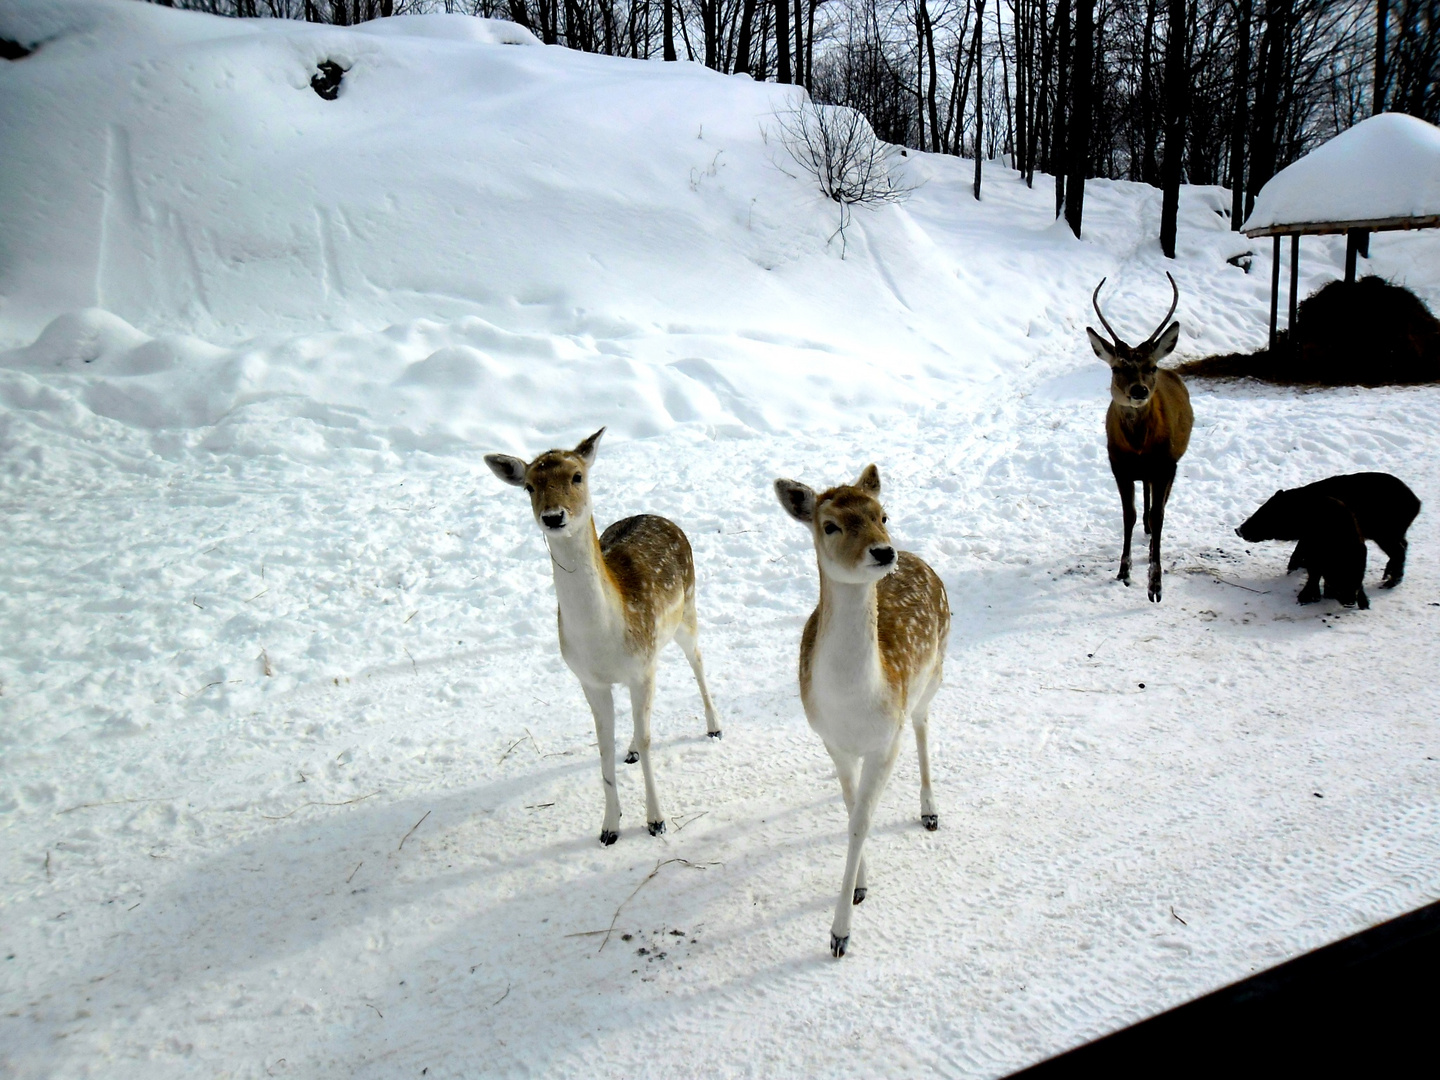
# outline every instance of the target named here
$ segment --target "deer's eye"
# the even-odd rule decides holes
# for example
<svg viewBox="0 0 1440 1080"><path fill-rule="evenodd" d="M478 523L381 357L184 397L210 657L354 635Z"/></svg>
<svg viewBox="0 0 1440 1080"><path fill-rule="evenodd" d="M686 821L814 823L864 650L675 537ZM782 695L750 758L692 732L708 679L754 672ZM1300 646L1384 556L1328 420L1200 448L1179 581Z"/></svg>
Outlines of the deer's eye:
<svg viewBox="0 0 1440 1080"><path fill-rule="evenodd" d="M534 493L534 489L533 484L527 483L524 485L524 489L527 493L532 494Z"/></svg>
<svg viewBox="0 0 1440 1080"><path fill-rule="evenodd" d="M840 532L840 527L833 522L826 522L824 526L824 532L827 534L834 534Z"/></svg>
<svg viewBox="0 0 1440 1080"><path fill-rule="evenodd" d="M574 475L572 479L572 484L577 485L582 484L583 480L582 474L577 472Z"/></svg>
<svg viewBox="0 0 1440 1080"><path fill-rule="evenodd" d="M888 523L888 515L882 514L882 519L881 517L882 524Z"/></svg>

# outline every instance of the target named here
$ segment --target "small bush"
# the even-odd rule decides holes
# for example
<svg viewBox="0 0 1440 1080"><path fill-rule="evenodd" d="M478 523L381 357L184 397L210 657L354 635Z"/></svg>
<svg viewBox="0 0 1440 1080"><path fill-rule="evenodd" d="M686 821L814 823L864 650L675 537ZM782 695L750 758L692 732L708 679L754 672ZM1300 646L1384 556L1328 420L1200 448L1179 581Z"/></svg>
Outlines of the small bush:
<svg viewBox="0 0 1440 1080"><path fill-rule="evenodd" d="M796 165L816 182L823 196L839 205L840 219L836 234L842 238L842 258L844 253L845 232L853 205L899 202L909 197L914 188L896 180L891 168L897 148L878 139L865 115L848 107L816 104L806 101L774 114L780 142Z"/></svg>

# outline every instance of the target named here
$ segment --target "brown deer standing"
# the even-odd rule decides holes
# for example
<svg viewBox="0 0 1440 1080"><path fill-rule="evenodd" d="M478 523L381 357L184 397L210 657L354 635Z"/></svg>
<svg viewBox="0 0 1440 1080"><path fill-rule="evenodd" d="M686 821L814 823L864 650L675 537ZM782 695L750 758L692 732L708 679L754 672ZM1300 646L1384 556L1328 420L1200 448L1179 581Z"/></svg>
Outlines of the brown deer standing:
<svg viewBox="0 0 1440 1080"><path fill-rule="evenodd" d="M892 547L879 498L881 477L871 463L853 485L841 485L819 493L794 480L776 479L774 487L783 509L812 532L820 578L820 600L802 632L798 680L807 721L821 737L834 761L849 817L847 860L830 936L832 956L843 957L849 942L853 906L865 899L867 888L863 850L875 807L894 766L907 716L913 725L919 758L921 823L928 831L938 829L938 818L931 787L927 740L928 706L940 685L951 619L944 583L921 558Z"/></svg>
<svg viewBox="0 0 1440 1080"><path fill-rule="evenodd" d="M607 846L616 842L621 813L615 784L613 683L625 683L629 688L635 729L627 762L639 759L644 777L648 829L652 836L666 832L650 758L650 722L659 652L674 639L688 659L701 694L709 735L719 740L722 731L707 688L699 649L692 550L683 531L668 519L642 514L615 522L597 537L587 479L604 427L570 451L550 450L529 463L506 454L487 454L484 461L503 482L526 489L534 517L550 550L558 608L559 639L562 657L581 682L595 721L606 807L599 841Z"/></svg>
<svg viewBox="0 0 1440 1080"><path fill-rule="evenodd" d="M1135 523L1134 484L1138 479L1143 487L1143 528L1150 538L1148 596L1153 603L1161 600L1161 539L1165 510L1179 461L1187 449L1193 425L1193 414L1187 389L1178 374L1158 367L1158 362L1175 350L1181 325L1169 321L1178 304L1179 292L1172 276L1167 272L1174 295L1171 307L1154 332L1138 346L1127 345L1105 319L1097 299L1106 279L1102 279L1092 295L1092 303L1100 321L1113 340L1109 343L1092 328L1086 328L1093 350L1112 369L1111 399L1106 418L1108 456L1122 501L1124 541L1118 579L1130 585L1132 531Z"/></svg>

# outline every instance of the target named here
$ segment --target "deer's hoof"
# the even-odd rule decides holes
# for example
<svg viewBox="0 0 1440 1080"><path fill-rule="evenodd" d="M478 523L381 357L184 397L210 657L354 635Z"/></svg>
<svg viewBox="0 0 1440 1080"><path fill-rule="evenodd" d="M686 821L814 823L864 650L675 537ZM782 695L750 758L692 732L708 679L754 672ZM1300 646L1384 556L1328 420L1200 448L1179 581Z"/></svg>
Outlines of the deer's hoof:
<svg viewBox="0 0 1440 1080"><path fill-rule="evenodd" d="M1161 589L1157 586L1148 589L1148 597L1151 602L1161 603L1162 595Z"/></svg>
<svg viewBox="0 0 1440 1080"><path fill-rule="evenodd" d="M716 730L707 732L709 738L719 741L723 738L723 731L717 728Z"/></svg>
<svg viewBox="0 0 1440 1080"><path fill-rule="evenodd" d="M938 814L924 814L921 817L922 826L928 831L934 832L938 830Z"/></svg>
<svg viewBox="0 0 1440 1080"><path fill-rule="evenodd" d="M639 754L633 749L628 751L623 760L625 764L636 764L639 760Z"/></svg>
<svg viewBox="0 0 1440 1080"><path fill-rule="evenodd" d="M651 836L663 835L666 831L666 824L664 820L647 823L649 832Z"/></svg>
<svg viewBox="0 0 1440 1080"><path fill-rule="evenodd" d="M862 903L867 894L867 887L856 887L853 893L852 906L856 906Z"/></svg>
<svg viewBox="0 0 1440 1080"><path fill-rule="evenodd" d="M832 932L830 939L830 948L833 957L840 958L844 956L847 950L850 937L848 934L843 937L837 936Z"/></svg>
<svg viewBox="0 0 1440 1080"><path fill-rule="evenodd" d="M610 846L616 843L618 836L618 832L613 830L602 830L600 837L600 841L603 846Z"/></svg>

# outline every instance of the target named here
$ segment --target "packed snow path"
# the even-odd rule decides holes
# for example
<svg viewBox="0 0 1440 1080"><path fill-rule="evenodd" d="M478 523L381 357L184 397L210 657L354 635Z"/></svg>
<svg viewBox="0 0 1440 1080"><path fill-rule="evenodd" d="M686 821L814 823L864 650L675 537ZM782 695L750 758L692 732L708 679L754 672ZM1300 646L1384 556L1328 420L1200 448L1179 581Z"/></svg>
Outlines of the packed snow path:
<svg viewBox="0 0 1440 1080"><path fill-rule="evenodd" d="M602 513L656 509L686 524L701 568L702 635L727 738L705 740L695 687L677 650L661 671L655 756L672 826L663 839L646 835L638 773L623 769L621 842L600 849L597 764L585 701L555 649L549 566L521 500L466 463L423 461L239 475L189 462L129 475L97 460L104 496L9 484L6 623L14 633L8 677L4 1045L18 1075L178 1075L192 1070L360 1076L598 1073L765 1075L933 1068L949 1075L993 1075L1433 898L1440 889L1433 656L1440 634L1434 514L1416 521L1408 579L1365 613L1296 605L1282 544L1248 550L1229 530L1275 486L1353 467L1406 473L1432 507L1440 440L1408 419L1437 403L1433 390L1303 395L1196 390L1197 438L1178 481L1165 603L1113 582L1119 522L1096 425L1103 370L1088 401L1047 387L962 417L945 411L856 435L715 442L697 434L606 447L593 474ZM920 829L914 754L903 753L871 839L871 894L857 915L853 954L837 964L824 949L831 899L843 861L844 818L830 762L800 713L792 672L799 629L814 597L813 556L768 493L774 474L843 478L871 456L882 460L896 537L930 557L945 577L956 615L947 682L931 712L940 833ZM263 670L216 666L204 626L270 639L275 680L306 633L332 672L245 709L230 704ZM404 663L364 666L369 637L399 644ZM51 665L65 674L42 706L22 692Z"/></svg>
<svg viewBox="0 0 1440 1080"><path fill-rule="evenodd" d="M1083 341L1090 288L1110 275L1116 326L1149 328L1180 279L1184 357L1263 341L1269 268L1263 252L1246 275L1217 190L1185 190L1179 260L1158 257L1158 192L1132 184L1092 184L1083 244L1051 225L1050 194L992 166L981 205L968 198L969 164L914 155L906 167L926 183L905 206L859 215L845 262L825 242L831 211L766 157L755 118L769 89L700 72L512 47L510 81L578 79L573 101L544 83L558 125L601 83L621 101L672 101L588 142L639 192L566 159L540 197L507 205L506 236L535 232L545 259L421 208L400 216L411 246L330 228L331 268L374 247L386 265L441 250L459 277L473 257L510 294L438 311L402 278L323 301L298 293L311 249L258 266L196 243L193 281L231 280L205 307L145 285L131 241L151 227L254 239L276 222L315 221L333 192L233 193L221 223L204 198L155 211L143 183L103 207L110 246L63 262L48 236L93 237L83 199L0 220L0 238L26 277L23 309L1 311L0 450L0 1070L18 1076L355 1076L996 1075L1440 896L1440 744L1433 681L1440 631L1438 390L1303 392L1192 384L1197 427L1167 515L1165 602L1115 582L1121 513L1102 447L1107 375ZM825 948L846 828L832 766L798 706L794 658L817 583L810 544L773 501L772 479L849 480L870 460L880 465L894 538L942 573L955 611L946 680L930 719L939 833L921 829L914 752L903 750L867 848L871 887L843 962ZM612 426L592 474L600 523L647 510L681 523L696 550L702 646L726 738L707 740L693 681L678 649L662 665L655 712L656 766L671 829L649 838L637 769L621 768L622 837L598 846L602 802L590 714L556 647L550 565L522 497L490 476L480 455L570 445L605 422ZM231 24L139 5L15 3L0 11L0 31L101 11L108 27L1 70L0 102L39 134L62 129L103 149L128 130L135 163L172 135L208 155L226 142L194 119L172 133L164 112L200 97L227 123L266 97L191 76L188 49L229 57L260 46ZM1403 586L1383 592L1371 547L1371 611L1296 606L1286 544L1244 545L1232 529L1277 487L1370 468L1400 474L1424 501ZM433 54L399 32L366 36L358 54L441 109L425 80L488 69L454 39L468 22L434 24ZM445 170L414 170L413 136L456 158L399 95L347 183L425 193ZM29 83L69 57L79 67L140 62L162 87L145 122L100 80L59 79L52 104ZM307 64L360 32L269 25L261 41L308 111ZM1375 238L1373 267L1440 303L1440 249L1432 237ZM529 191L531 160L505 151L463 180ZM102 191L124 156L67 157L59 137L41 148ZM1305 288L1337 275L1344 243L1317 240ZM684 241L610 261L639 225ZM554 188L578 203L579 238L549 224ZM463 130L483 148L514 120L500 108ZM189 181L231 186L223 152Z"/></svg>

